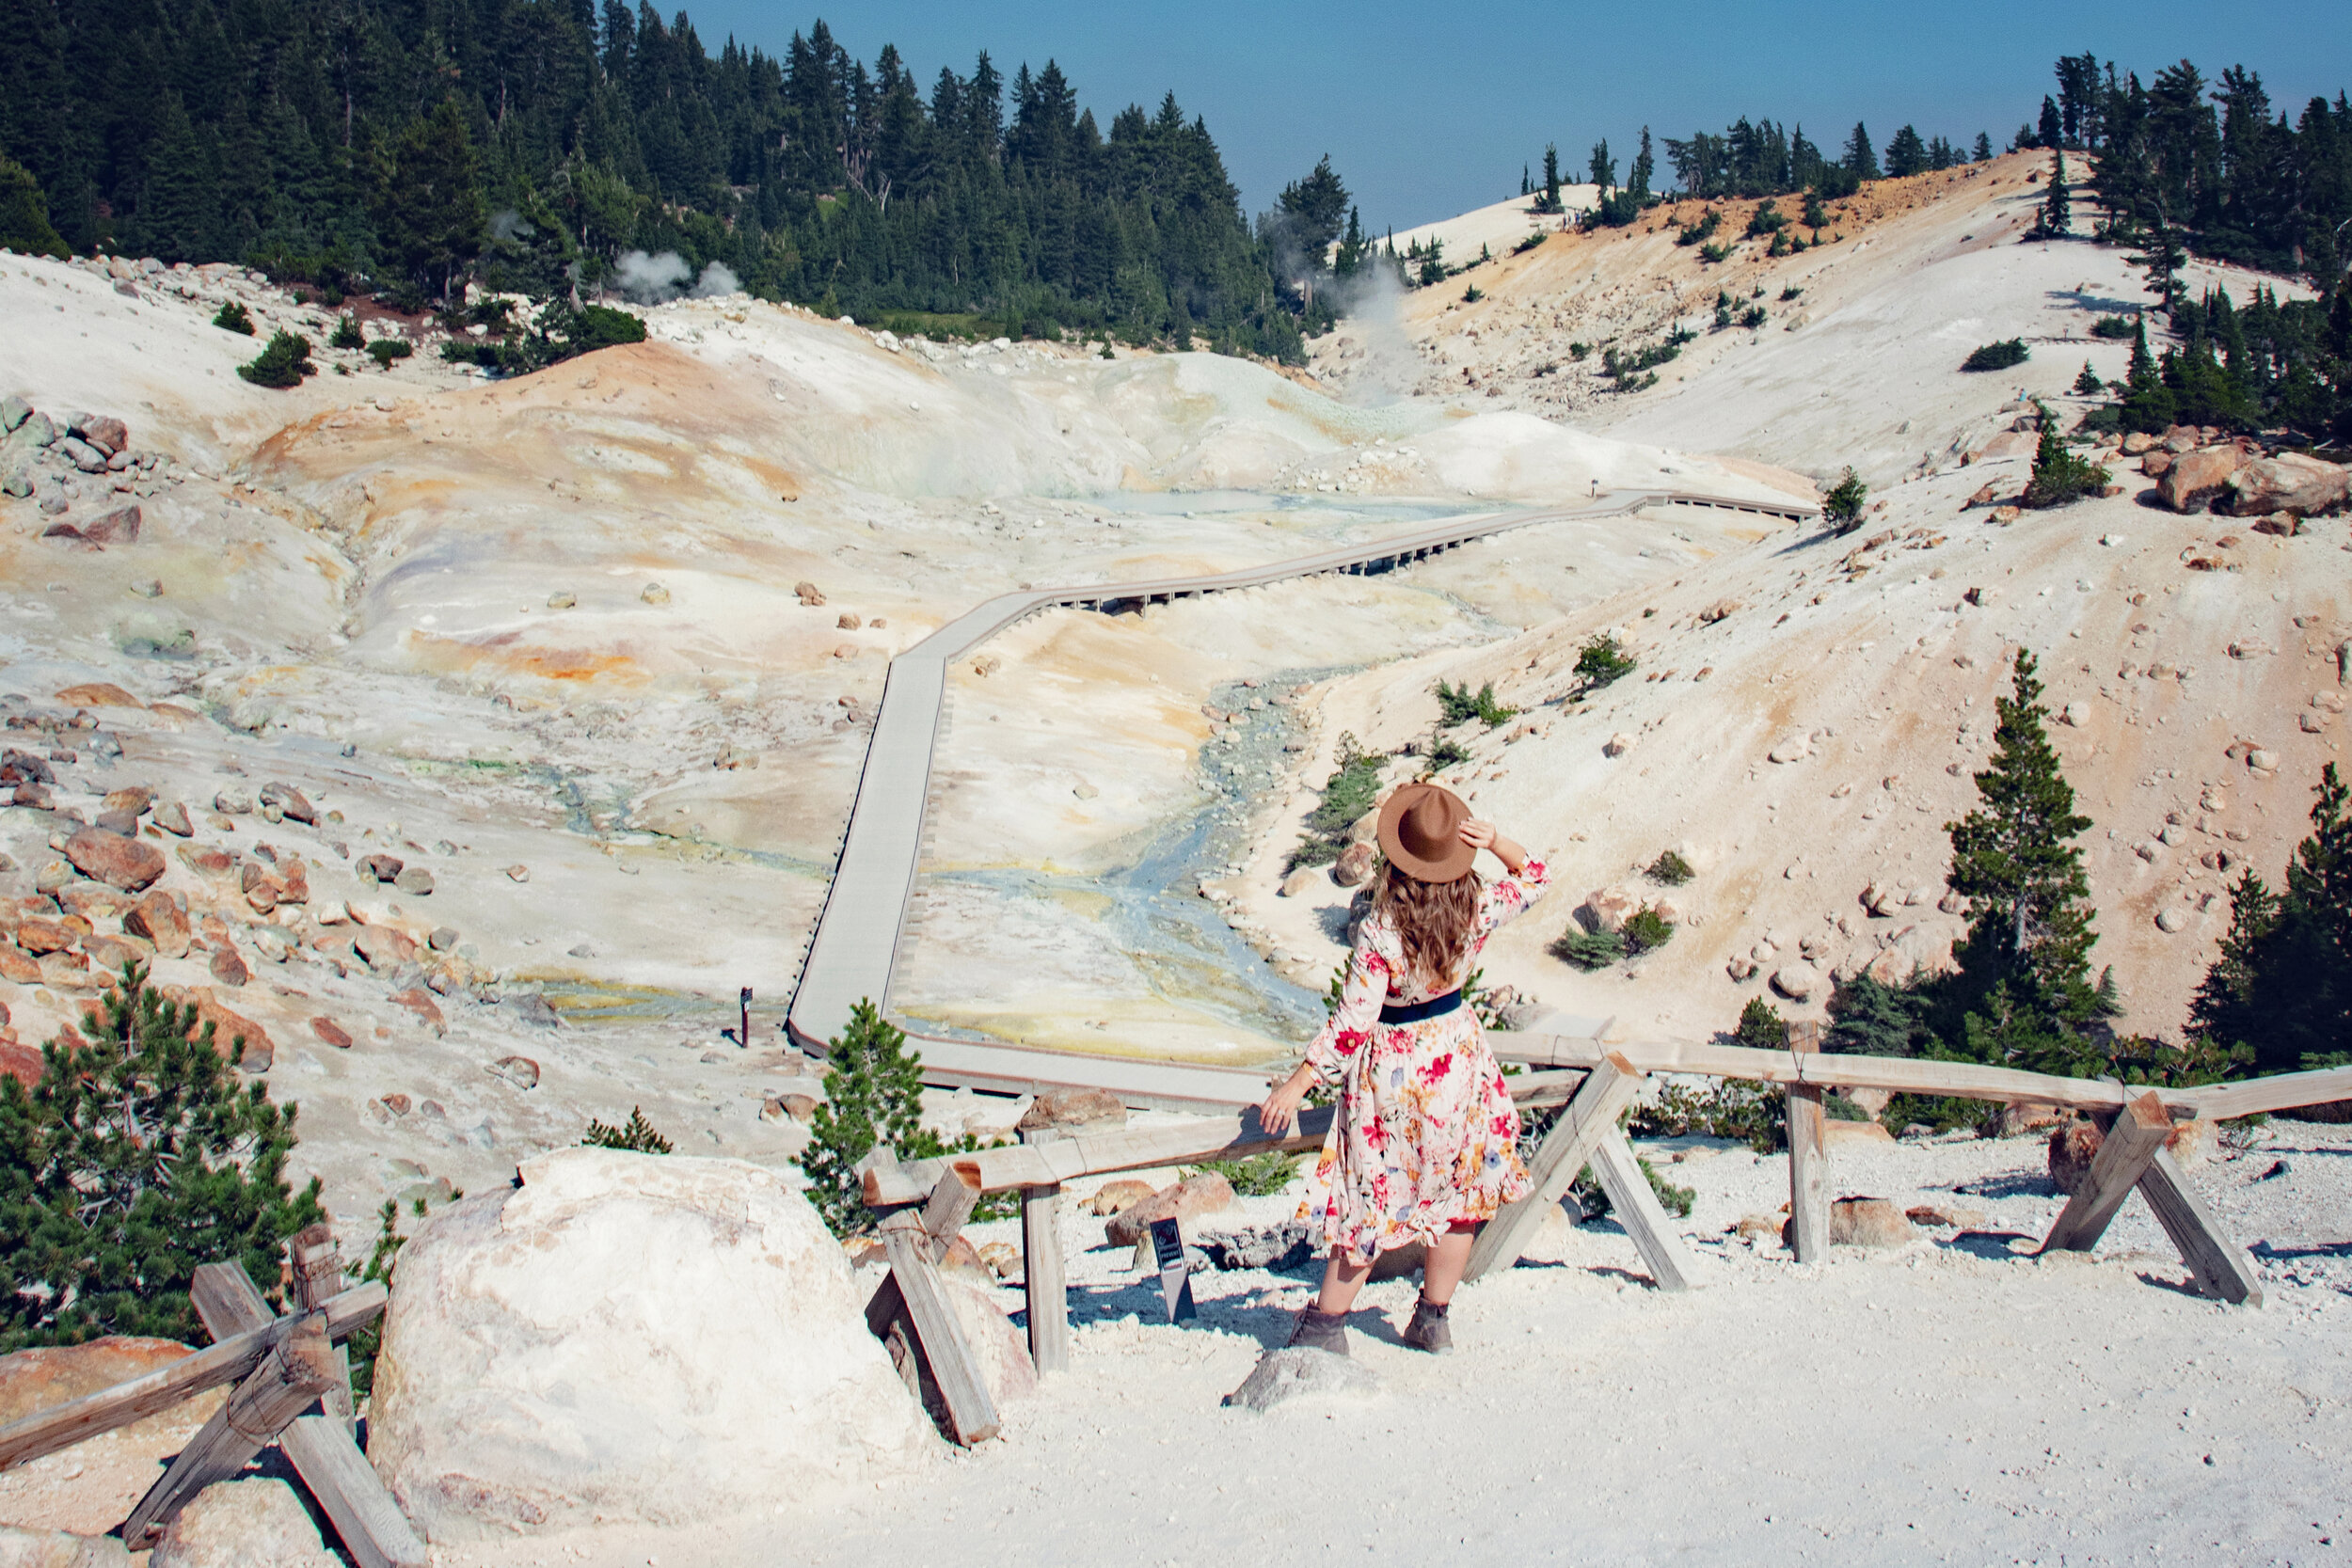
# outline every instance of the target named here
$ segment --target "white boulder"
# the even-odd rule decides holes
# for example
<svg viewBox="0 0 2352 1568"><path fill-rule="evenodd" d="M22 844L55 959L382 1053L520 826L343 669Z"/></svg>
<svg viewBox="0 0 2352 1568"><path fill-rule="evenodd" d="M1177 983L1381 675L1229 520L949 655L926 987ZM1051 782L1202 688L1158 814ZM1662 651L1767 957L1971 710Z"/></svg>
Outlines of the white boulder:
<svg viewBox="0 0 2352 1568"><path fill-rule="evenodd" d="M574 1148L541 1155L521 1165L520 1186L468 1199L443 1211L403 1249L375 1379L370 1455L429 1540L506 1539L516 1529L637 1522L667 1527L822 1504L827 1493L851 1481L867 1484L921 1465L940 1442L864 1322L865 1296L843 1252L805 1199L774 1172L744 1162Z"/></svg>
<svg viewBox="0 0 2352 1568"><path fill-rule="evenodd" d="M217 1482L198 1495L171 1524L149 1559L150 1568L342 1568L342 1560L327 1548L303 1503L286 1481L270 1477Z"/></svg>

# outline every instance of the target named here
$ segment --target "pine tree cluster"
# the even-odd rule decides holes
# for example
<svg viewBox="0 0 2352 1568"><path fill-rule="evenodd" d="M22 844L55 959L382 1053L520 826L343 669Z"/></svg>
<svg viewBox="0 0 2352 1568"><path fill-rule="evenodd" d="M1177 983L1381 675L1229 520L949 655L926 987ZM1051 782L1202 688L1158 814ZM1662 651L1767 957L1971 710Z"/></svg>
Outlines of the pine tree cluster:
<svg viewBox="0 0 2352 1568"><path fill-rule="evenodd" d="M944 68L927 88L892 47L868 65L851 58L820 21L775 57L732 41L710 53L688 19L613 0L519 7L505 0L362 0L353 5L226 8L207 0L8 6L0 78L0 244L248 263L281 277L447 298L467 278L548 299L605 281L626 251L676 252L693 275L719 261L754 293L859 316L957 317L973 329L1115 332L1139 342L1200 335L1226 351L1298 355L1298 320L1325 256L1285 256L1279 236L1253 234L1208 128L1174 101L1120 110L1104 131L1055 63L1006 79L984 53L968 74ZM1327 163L1306 182L1319 214L1347 207Z"/></svg>

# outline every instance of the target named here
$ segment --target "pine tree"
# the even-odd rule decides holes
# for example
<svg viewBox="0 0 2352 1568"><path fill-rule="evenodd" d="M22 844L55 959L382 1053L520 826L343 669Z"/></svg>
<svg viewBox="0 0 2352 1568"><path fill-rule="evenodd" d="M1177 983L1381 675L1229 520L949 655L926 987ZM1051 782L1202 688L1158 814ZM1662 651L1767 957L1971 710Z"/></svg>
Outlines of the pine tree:
<svg viewBox="0 0 2352 1568"><path fill-rule="evenodd" d="M2135 315L2133 343L2126 381L2128 388L2135 392L2153 390L2158 386L2158 369L2149 347L2144 315Z"/></svg>
<svg viewBox="0 0 2352 1568"><path fill-rule="evenodd" d="M1983 163L1991 161L1994 155L1994 150L1988 134L1980 131L1975 142L1971 156L1973 163Z"/></svg>
<svg viewBox="0 0 2352 1568"><path fill-rule="evenodd" d="M2055 153L2055 166L2050 177L2040 216L2041 230L2045 236L2064 236L2071 233L2071 207L2066 165L2063 150Z"/></svg>
<svg viewBox="0 0 2352 1568"><path fill-rule="evenodd" d="M2055 150L2063 146L2062 115L2055 100L2045 94L2042 106L2036 132L2037 146Z"/></svg>
<svg viewBox="0 0 2352 1568"><path fill-rule="evenodd" d="M2233 890L2231 927L2191 1006L2190 1028L2225 1046L2251 1043L2259 1069L2274 1072L2352 1063L2352 793L2332 761L2324 766L2311 816L2313 832L2299 844L2276 894L2249 871Z"/></svg>
<svg viewBox="0 0 2352 1568"><path fill-rule="evenodd" d="M1629 169L1626 187L1637 204L1646 202L1651 193L1651 183L1655 171L1655 162L1650 130L1646 125L1643 128L1636 156Z"/></svg>
<svg viewBox="0 0 2352 1568"><path fill-rule="evenodd" d="M2096 396L2105 389L2105 384L2096 374L2087 358L2072 388L2074 394L2084 396Z"/></svg>
<svg viewBox="0 0 2352 1568"><path fill-rule="evenodd" d="M63 260L72 253L50 221L46 196L29 169L0 152L0 245L23 254L44 255Z"/></svg>
<svg viewBox="0 0 2352 1568"><path fill-rule="evenodd" d="M233 1069L245 1042L230 1041L226 1056L210 1022L199 1030L195 1006L175 1007L146 986L144 971L128 966L85 1022L91 1039L51 1040L42 1050L42 1076L29 1090L13 1076L0 1079L0 1351L125 1333L192 1340L200 1329L187 1296L196 1267L212 1261L236 1261L259 1282L278 1279L278 1249L287 1236L323 1218L317 1180L297 1195L283 1177L294 1138L294 1108L273 1105L261 1081L240 1088Z"/></svg>
<svg viewBox="0 0 2352 1568"><path fill-rule="evenodd" d="M1926 170L1931 165L1927 146L1913 125L1907 124L1900 128L1888 144L1885 168L1888 176L1898 178L1914 175Z"/></svg>
<svg viewBox="0 0 2352 1568"><path fill-rule="evenodd" d="M249 383L265 388L283 389L298 387L305 377L315 372L316 366L309 359L310 344L306 337L281 329L276 331L260 355L253 360L237 366L237 374Z"/></svg>
<svg viewBox="0 0 2352 1568"><path fill-rule="evenodd" d="M401 274L437 297L449 298L459 268L481 251L487 217L469 135L455 99L444 99L431 116L414 120L378 159L374 216L384 245Z"/></svg>
<svg viewBox="0 0 2352 1568"><path fill-rule="evenodd" d="M1604 193L1615 185L1616 162L1610 152L1605 136L1592 148L1588 162L1588 171L1592 183Z"/></svg>
<svg viewBox="0 0 2352 1568"><path fill-rule="evenodd" d="M2074 811L2074 796L2047 736L2035 657L2022 647L2014 658L2011 695L1996 700L1995 751L1987 768L1974 776L1982 804L1964 818L1946 825L1954 851L1947 884L1967 902L1968 931L1957 951L1960 994L1988 999L1998 989L2007 993L1989 1009L1992 1029L2069 1033L2096 1015L2097 995L2089 972L2089 954L2095 941L2081 848L2071 842L2093 824Z"/></svg>
<svg viewBox="0 0 2352 1568"><path fill-rule="evenodd" d="M921 1158L939 1151L939 1140L921 1127L921 1060L918 1053L905 1049L905 1034L882 1019L871 1001L860 1001L842 1035L827 1043L826 1098L814 1114L809 1141L800 1158L809 1198L836 1235L847 1235L865 1226L866 1215L857 1164L878 1143L888 1146L899 1158Z"/></svg>
<svg viewBox="0 0 2352 1568"><path fill-rule="evenodd" d="M1857 181L1876 180L1883 176L1865 123L1857 122L1844 148L1840 166Z"/></svg>

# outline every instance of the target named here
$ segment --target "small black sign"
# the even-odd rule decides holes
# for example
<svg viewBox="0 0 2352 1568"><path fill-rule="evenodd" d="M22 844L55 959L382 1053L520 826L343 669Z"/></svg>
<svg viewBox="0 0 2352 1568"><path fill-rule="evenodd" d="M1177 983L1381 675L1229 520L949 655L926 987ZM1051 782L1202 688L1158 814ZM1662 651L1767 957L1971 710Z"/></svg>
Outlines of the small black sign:
<svg viewBox="0 0 2352 1568"><path fill-rule="evenodd" d="M1172 1217L1152 1222L1150 1231L1169 1323L1195 1319L1198 1315L1190 1284L1186 1253L1178 1220Z"/></svg>

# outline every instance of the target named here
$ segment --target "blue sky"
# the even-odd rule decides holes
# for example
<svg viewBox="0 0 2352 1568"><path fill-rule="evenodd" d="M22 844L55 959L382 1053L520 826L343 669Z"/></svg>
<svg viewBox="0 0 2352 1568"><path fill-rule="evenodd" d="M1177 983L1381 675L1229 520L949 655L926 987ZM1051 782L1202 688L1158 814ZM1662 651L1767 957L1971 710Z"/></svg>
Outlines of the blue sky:
<svg viewBox="0 0 2352 1568"><path fill-rule="evenodd" d="M2164 0L2120 4L1979 0L1968 5L1767 4L1685 0L1662 14L1642 4L1548 5L1514 0L1461 5L1361 0L1353 5L1147 0L1000 0L987 7L887 0L796 11L772 0L660 0L666 12L683 3L707 47L728 35L773 52L821 14L846 48L866 61L892 41L926 82L946 63L966 73L983 47L1009 79L1018 64L1056 58L1102 122L1129 101L1153 105L1171 87L1187 112L1204 115L1252 214L1327 150L1373 226L1404 228L1516 194L1519 170L1553 140L1573 167L1602 135L1623 154L1646 121L1658 136L1718 129L1741 114L1796 123L1830 149L1861 119L1880 147L1903 122L1960 141L1984 130L2002 145L2052 87L2051 60L2088 49L2146 77L2185 54L2210 76L2238 62L2260 71L2275 103L2296 114L2311 96L2352 88L2352 32L2344 0L2275 0L2227 8Z"/></svg>

